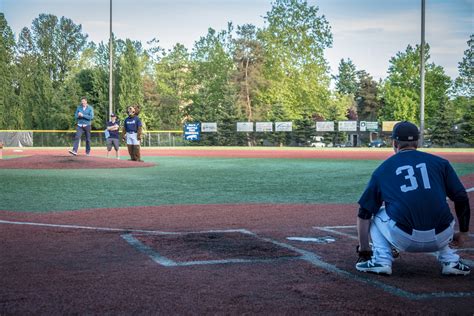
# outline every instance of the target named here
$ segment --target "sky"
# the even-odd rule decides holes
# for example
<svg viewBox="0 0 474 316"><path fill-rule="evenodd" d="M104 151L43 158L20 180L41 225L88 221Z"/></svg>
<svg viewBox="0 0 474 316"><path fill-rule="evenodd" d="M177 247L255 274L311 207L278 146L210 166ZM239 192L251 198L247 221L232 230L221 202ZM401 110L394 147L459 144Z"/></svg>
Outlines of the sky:
<svg viewBox="0 0 474 316"><path fill-rule="evenodd" d="M319 7L319 14L325 16L331 27L333 38L333 46L325 51L325 56L330 66L332 75L337 73L340 60L350 58L359 70L365 70L377 80L386 78L390 58L405 50L407 46L419 44L421 40L421 0L307 0L308 4ZM253 24L259 27L265 27L264 15L271 10L272 0L113 0L113 30L117 37L141 41L146 48L146 42L154 38L158 38L160 46L170 50L178 41L191 50L195 41L206 34L209 27L219 30L226 29L227 23L231 21L234 25ZM458 64L463 58L470 35L474 33L474 0L426 0L426 42L430 44L431 62L443 67L447 75L455 79L458 75ZM109 0L0 0L0 12L4 13L9 25L17 36L23 27L30 27L33 20L42 12L70 18L77 24L81 24L83 32L89 35L87 40L97 42L109 40Z"/></svg>

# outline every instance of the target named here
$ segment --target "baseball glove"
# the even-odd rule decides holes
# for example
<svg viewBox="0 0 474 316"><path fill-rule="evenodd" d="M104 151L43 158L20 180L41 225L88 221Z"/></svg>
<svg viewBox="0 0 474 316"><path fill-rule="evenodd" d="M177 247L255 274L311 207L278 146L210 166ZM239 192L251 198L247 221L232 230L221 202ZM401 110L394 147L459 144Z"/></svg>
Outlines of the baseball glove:
<svg viewBox="0 0 474 316"><path fill-rule="evenodd" d="M373 254L373 252L372 250L362 251L359 250L359 245L357 245L356 250L356 251L358 255L357 263L362 262L369 261L371 258Z"/></svg>

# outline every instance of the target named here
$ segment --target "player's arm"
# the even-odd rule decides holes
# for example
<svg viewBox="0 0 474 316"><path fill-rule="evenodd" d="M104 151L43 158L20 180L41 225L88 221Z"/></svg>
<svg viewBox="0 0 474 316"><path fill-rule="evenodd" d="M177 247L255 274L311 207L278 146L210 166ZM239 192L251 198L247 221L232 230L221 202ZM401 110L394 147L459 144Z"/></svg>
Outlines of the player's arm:
<svg viewBox="0 0 474 316"><path fill-rule="evenodd" d="M446 169L446 185L447 189L446 191L447 195L454 203L455 210L456 216L458 220L459 226L459 232L455 233L453 238L454 242L457 246L463 246L464 241L468 239L468 235L470 218L470 207L469 198L465 189L459 178L454 170L451 165L447 162Z"/></svg>
<svg viewBox="0 0 474 316"><path fill-rule="evenodd" d="M369 233L371 221L371 218L365 219L358 216L357 219L357 228L359 244L359 251L368 251L370 250L369 239Z"/></svg>
<svg viewBox="0 0 474 316"><path fill-rule="evenodd" d="M124 124L122 128L122 138L124 142L126 139L126 124Z"/></svg>

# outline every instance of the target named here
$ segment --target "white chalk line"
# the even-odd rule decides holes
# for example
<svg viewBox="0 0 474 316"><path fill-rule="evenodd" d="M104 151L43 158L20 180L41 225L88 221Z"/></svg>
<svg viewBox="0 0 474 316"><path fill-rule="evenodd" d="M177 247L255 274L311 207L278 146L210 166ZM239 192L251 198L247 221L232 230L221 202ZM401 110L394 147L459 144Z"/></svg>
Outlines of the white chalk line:
<svg viewBox="0 0 474 316"><path fill-rule="evenodd" d="M474 191L474 187L470 187L472 188L466 189L466 192L473 192Z"/></svg>
<svg viewBox="0 0 474 316"><path fill-rule="evenodd" d="M244 229L215 230L200 231L190 232L172 232L153 230L132 229L122 228L114 228L100 227L86 226L63 224L50 224L46 223L26 222L12 221L0 220L0 224L19 225L33 226L46 227L56 228L77 229L88 230L101 231L118 232L122 232L126 233L128 232L149 234L164 235L180 235L194 233L217 233L228 232L226 233L235 232L249 234L250 232Z"/></svg>
<svg viewBox="0 0 474 316"><path fill-rule="evenodd" d="M268 238L261 237L251 231L244 229L216 230L189 232L168 232L152 230L113 228L55 224L10 221L0 220L0 224L21 225L61 228L93 230L98 231L103 231L124 232L122 238L140 252L147 254L153 261L166 266L184 266L193 265L192 261L179 263L157 254L156 252L133 237L130 232L165 235L179 235L193 233L212 233L239 232L245 234L251 235L264 241L270 242L281 247L288 249L300 254L300 257L281 258L271 259L254 259L249 262L245 259L212 260L208 261L194 261L200 264L218 264L241 263L272 262L286 260L303 260L317 267L336 274L340 276L380 288L385 291L394 295L414 300L419 300L435 298L449 298L470 297L474 297L474 292L452 292L426 293L416 294L361 275L348 272L322 260L318 255L312 252L295 247L291 245ZM334 228L353 228L356 226L328 226L323 228L327 231L334 232ZM350 235L344 233L338 232L341 235ZM318 227L312 227L316 229L321 229Z"/></svg>

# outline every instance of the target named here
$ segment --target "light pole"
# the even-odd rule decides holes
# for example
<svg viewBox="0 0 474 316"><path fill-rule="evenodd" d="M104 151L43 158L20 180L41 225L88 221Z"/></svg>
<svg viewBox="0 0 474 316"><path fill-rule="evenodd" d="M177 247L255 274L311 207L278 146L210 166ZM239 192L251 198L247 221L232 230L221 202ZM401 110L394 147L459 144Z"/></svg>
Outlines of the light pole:
<svg viewBox="0 0 474 316"><path fill-rule="evenodd" d="M113 112L113 50L112 29L112 0L110 0L110 23L109 28L110 26L109 33L109 118L110 120L110 116Z"/></svg>
<svg viewBox="0 0 474 316"><path fill-rule="evenodd" d="M419 144L421 148L424 143L424 102L425 94L424 96L425 84L425 55L424 51L425 45L425 0L421 0L421 12L422 10L421 19L421 49L420 55L421 53L420 60L420 133Z"/></svg>

